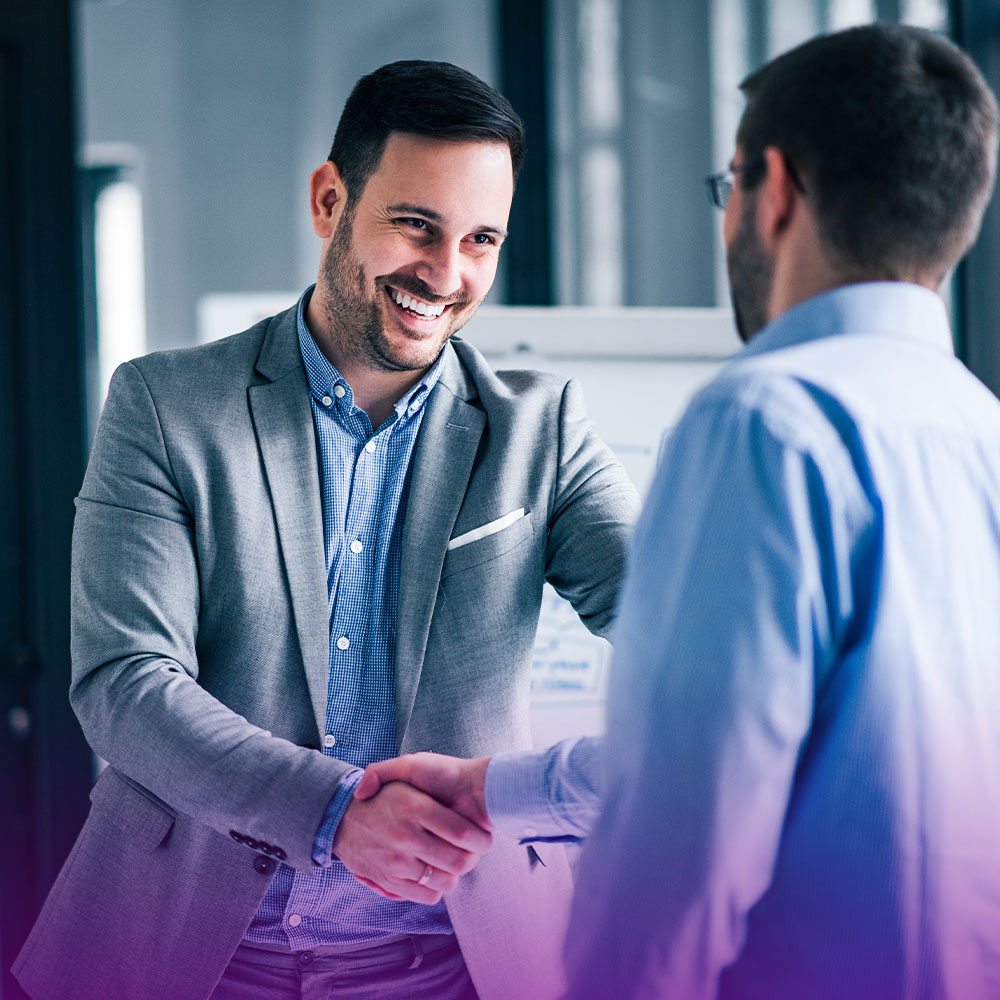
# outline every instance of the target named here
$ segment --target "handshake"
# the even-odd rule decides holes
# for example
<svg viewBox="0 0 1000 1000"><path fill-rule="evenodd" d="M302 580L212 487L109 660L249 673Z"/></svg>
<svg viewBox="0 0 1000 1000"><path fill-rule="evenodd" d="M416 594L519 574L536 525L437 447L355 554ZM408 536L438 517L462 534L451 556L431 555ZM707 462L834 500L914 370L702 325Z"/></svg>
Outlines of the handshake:
<svg viewBox="0 0 1000 1000"><path fill-rule="evenodd" d="M467 760L424 751L369 765L338 827L333 844L333 852L362 883L386 898L433 904L457 885L459 878L473 868L492 843L491 824L485 807L485 779L489 758Z"/></svg>

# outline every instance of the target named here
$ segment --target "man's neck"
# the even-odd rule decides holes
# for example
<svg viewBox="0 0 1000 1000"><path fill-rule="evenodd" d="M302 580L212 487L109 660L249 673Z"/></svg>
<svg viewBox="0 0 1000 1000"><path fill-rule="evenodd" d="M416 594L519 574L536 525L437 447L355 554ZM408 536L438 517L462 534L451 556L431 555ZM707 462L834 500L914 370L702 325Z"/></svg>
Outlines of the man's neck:
<svg viewBox="0 0 1000 1000"><path fill-rule="evenodd" d="M823 247L815 221L811 213L802 211L797 217L795 226L790 229L776 250L774 260L774 273L767 311L769 321L801 302L834 288L861 282L899 280L921 285L935 292L939 288L942 275L935 273L892 274L889 270L874 268L866 270L848 267L834 261Z"/></svg>
<svg viewBox="0 0 1000 1000"><path fill-rule="evenodd" d="M389 371L375 368L351 359L341 348L336 335L331 331L328 317L315 292L308 303L305 314L306 325L319 349L351 387L355 405L367 413L373 428L378 428L391 414L397 401L419 382L428 369L413 371Z"/></svg>

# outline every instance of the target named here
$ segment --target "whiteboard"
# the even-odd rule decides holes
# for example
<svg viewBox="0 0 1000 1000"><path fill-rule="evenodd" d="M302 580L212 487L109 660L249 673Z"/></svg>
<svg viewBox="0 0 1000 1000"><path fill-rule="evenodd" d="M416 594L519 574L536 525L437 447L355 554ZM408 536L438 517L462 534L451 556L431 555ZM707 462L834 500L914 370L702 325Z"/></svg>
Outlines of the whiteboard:
<svg viewBox="0 0 1000 1000"><path fill-rule="evenodd" d="M460 334L482 352L495 370L516 368L542 370L577 379L582 387L588 412L600 436L609 444L644 497L649 487L664 440L692 397L741 346L730 309L686 309L484 306ZM611 651L608 643L589 634L569 605L546 584L531 673L531 727L534 744L542 747L566 736L601 732ZM297 301L299 292L219 294L205 296L199 304L199 341L203 343L241 330Z"/></svg>
<svg viewBox="0 0 1000 1000"><path fill-rule="evenodd" d="M576 307L483 307L461 334L484 354L494 369L531 368L576 378L582 386L588 412L600 436L609 444L644 497L649 487L663 442L693 396L741 346L730 309L600 309ZM612 652L607 642L588 633L569 605L546 584L531 673L531 727L534 744L542 747L566 736L603 732L605 695Z"/></svg>

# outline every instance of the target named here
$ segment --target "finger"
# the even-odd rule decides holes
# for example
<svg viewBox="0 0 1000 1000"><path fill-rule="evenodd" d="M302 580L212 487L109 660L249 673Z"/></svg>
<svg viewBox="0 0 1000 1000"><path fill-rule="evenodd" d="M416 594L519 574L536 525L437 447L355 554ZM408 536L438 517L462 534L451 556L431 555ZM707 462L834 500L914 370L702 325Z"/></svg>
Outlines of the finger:
<svg viewBox="0 0 1000 1000"><path fill-rule="evenodd" d="M403 897L390 892L384 889L374 881L363 876L355 874L355 878L374 892L383 897L391 900L400 901Z"/></svg>
<svg viewBox="0 0 1000 1000"><path fill-rule="evenodd" d="M385 887L379 887L383 893L391 893L397 895L401 899L425 905L434 905L442 900L442 893L435 888L426 885L422 886L413 880L388 878Z"/></svg>
<svg viewBox="0 0 1000 1000"><path fill-rule="evenodd" d="M464 850L426 830L419 830L414 833L411 850L415 856L440 871L457 877L466 874L473 869L480 860L482 852L472 852ZM397 857L391 868L391 874L398 878L402 873L401 859ZM411 878L412 860L406 862L406 879Z"/></svg>
<svg viewBox="0 0 1000 1000"><path fill-rule="evenodd" d="M459 876L439 869L431 865L422 863L417 859L421 866L421 873L415 880L417 885L422 885L432 890L444 893L449 892L457 886L459 881Z"/></svg>
<svg viewBox="0 0 1000 1000"><path fill-rule="evenodd" d="M464 816L430 798L421 813L420 822L424 829L438 838L466 852L480 855L489 849L492 843L492 837L490 833Z"/></svg>

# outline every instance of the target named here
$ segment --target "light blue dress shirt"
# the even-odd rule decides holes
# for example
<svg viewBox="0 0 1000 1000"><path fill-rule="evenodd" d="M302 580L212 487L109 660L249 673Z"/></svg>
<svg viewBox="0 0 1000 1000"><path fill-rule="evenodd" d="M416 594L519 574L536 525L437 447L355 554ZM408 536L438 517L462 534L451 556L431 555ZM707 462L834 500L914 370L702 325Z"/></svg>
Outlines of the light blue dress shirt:
<svg viewBox="0 0 1000 1000"><path fill-rule="evenodd" d="M955 359L943 304L933 292L902 282L845 286L798 304L763 330L691 404L669 443L637 530L616 628L606 748L606 807L583 851L566 951L571 998L777 1000L981 1000L1000 997L1000 403Z"/></svg>
<svg viewBox="0 0 1000 1000"><path fill-rule="evenodd" d="M330 671L323 753L360 767L398 754L395 720L395 649L402 538L412 454L428 396L440 373L440 360L395 404L392 414L375 430L366 412L356 406L350 385L320 351L304 323L311 287L300 299L297 316L299 343L307 378L318 447L330 620ZM431 906L387 900L361 884L341 862L330 858L335 831L363 771L359 770L346 777L334 795L316 838L313 855L318 871L309 875L281 865L245 937L250 942L296 951L327 945L349 945L405 934L452 932L444 902Z"/></svg>
<svg viewBox="0 0 1000 1000"><path fill-rule="evenodd" d="M544 750L509 751L492 756L488 765L484 790L486 810L494 829L525 842L579 842L587 837L600 814L603 741L594 735L560 741Z"/></svg>

